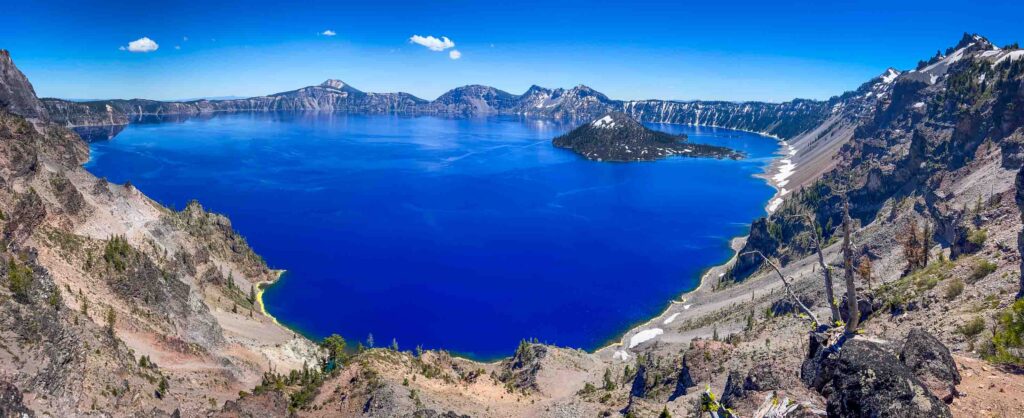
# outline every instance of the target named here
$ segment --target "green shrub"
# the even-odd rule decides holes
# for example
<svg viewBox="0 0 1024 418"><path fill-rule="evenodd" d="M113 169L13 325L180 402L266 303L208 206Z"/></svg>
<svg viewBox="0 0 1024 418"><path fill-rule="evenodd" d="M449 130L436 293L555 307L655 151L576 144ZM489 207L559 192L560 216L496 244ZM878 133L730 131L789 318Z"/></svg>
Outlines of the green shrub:
<svg viewBox="0 0 1024 418"><path fill-rule="evenodd" d="M33 277L33 271L27 266L21 266L16 262L14 258L10 258L8 264L9 287L16 297L23 299L27 298Z"/></svg>
<svg viewBox="0 0 1024 418"><path fill-rule="evenodd" d="M942 281L950 277L953 263L947 260L941 259L932 262L925 267L895 281L885 284L878 289L878 293L888 307L899 307L918 297L925 292L934 288Z"/></svg>
<svg viewBox="0 0 1024 418"><path fill-rule="evenodd" d="M974 318L958 328L958 331L962 334L968 337L972 337L976 336L982 332L985 328L985 324L984 320L980 317L974 317Z"/></svg>
<svg viewBox="0 0 1024 418"><path fill-rule="evenodd" d="M998 316L992 339L993 351L989 357L990 361L1007 364L1024 365L1024 298L1018 300Z"/></svg>
<svg viewBox="0 0 1024 418"><path fill-rule="evenodd" d="M982 279L993 272L997 269L997 265L991 261L982 259L977 261L972 268L971 272L967 279L967 283L974 283Z"/></svg>
<svg viewBox="0 0 1024 418"><path fill-rule="evenodd" d="M977 229L970 232L967 238L968 242L978 247L983 246L987 239L987 231L984 229Z"/></svg>
<svg viewBox="0 0 1024 418"><path fill-rule="evenodd" d="M952 300L958 297L963 291L965 286L963 281L959 279L954 279L956 280L951 281L949 285L946 289L945 298L947 300Z"/></svg>
<svg viewBox="0 0 1024 418"><path fill-rule="evenodd" d="M125 270L128 267L129 257L134 253L132 248L124 236L112 236L107 243L104 252L104 259L109 266L120 272Z"/></svg>

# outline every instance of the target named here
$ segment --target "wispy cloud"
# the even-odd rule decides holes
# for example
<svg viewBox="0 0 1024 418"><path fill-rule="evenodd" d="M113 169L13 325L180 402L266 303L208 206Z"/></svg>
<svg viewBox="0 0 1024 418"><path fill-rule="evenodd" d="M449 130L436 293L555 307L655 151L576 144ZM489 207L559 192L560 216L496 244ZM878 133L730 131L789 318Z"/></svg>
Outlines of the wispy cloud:
<svg viewBox="0 0 1024 418"><path fill-rule="evenodd" d="M336 35L336 32L332 30L328 29L321 32L318 34L325 36L332 37Z"/></svg>
<svg viewBox="0 0 1024 418"><path fill-rule="evenodd" d="M462 55L460 51L454 49L449 52L449 56L451 60L456 60L460 59Z"/></svg>
<svg viewBox="0 0 1024 418"><path fill-rule="evenodd" d="M428 36L424 37L419 35L414 35L408 39L411 42L425 47L433 51L438 51L438 52L455 47L455 43L448 38L443 36L439 38L436 38L432 36Z"/></svg>
<svg viewBox="0 0 1024 418"><path fill-rule="evenodd" d="M160 47L157 43L151 39L147 37L143 37L139 39L128 43L127 47L123 46L118 48L123 51L127 51L135 53L146 53L155 51Z"/></svg>

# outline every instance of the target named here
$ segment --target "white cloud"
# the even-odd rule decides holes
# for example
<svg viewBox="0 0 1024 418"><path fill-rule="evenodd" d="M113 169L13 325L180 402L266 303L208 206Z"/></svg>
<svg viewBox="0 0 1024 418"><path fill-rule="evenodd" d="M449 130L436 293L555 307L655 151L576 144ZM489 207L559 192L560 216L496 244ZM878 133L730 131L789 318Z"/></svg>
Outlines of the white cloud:
<svg viewBox="0 0 1024 418"><path fill-rule="evenodd" d="M319 34L321 35L331 37L335 36L336 34L336 32L332 30L328 29L329 30L324 30L324 31Z"/></svg>
<svg viewBox="0 0 1024 418"><path fill-rule="evenodd" d="M156 51L160 46L154 41L147 37L143 37L137 40L129 42L126 48L123 46L118 49L122 50L126 50L130 52L137 53L146 53Z"/></svg>
<svg viewBox="0 0 1024 418"><path fill-rule="evenodd" d="M455 47L455 43L448 38L443 36L439 38L436 38L432 36L424 36L414 35L408 39L411 42L425 47L433 51L438 51L438 52Z"/></svg>
<svg viewBox="0 0 1024 418"><path fill-rule="evenodd" d="M449 52L449 56L451 60L456 60L460 59L462 55L460 51L454 49Z"/></svg>
<svg viewBox="0 0 1024 418"><path fill-rule="evenodd" d="M183 36L183 41L187 42L188 40L189 42L189 37L187 36Z"/></svg>
<svg viewBox="0 0 1024 418"><path fill-rule="evenodd" d="M180 50L181 48L181 46L179 45L177 45L173 48L176 50Z"/></svg>

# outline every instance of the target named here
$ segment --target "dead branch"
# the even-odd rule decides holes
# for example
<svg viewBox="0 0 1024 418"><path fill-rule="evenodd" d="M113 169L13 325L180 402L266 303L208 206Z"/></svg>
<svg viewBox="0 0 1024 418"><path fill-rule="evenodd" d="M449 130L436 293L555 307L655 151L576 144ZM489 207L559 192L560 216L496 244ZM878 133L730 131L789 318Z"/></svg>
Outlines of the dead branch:
<svg viewBox="0 0 1024 418"><path fill-rule="evenodd" d="M755 254L762 258L765 264L769 265L777 274L783 283L788 295L804 314L808 316L815 326L820 324L816 316L807 306L802 303L792 290L790 283L786 278L778 265L767 257L759 250L751 250L740 255Z"/></svg>

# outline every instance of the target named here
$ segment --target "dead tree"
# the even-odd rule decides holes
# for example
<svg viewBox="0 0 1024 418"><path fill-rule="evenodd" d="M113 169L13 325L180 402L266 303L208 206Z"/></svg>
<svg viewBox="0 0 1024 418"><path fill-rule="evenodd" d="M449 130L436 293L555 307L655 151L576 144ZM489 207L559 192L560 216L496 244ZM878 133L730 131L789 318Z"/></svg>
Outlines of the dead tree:
<svg viewBox="0 0 1024 418"><path fill-rule="evenodd" d="M812 242L815 248L817 254L818 262L823 272L826 298L831 311L832 324L839 322L841 318L837 302L834 296L832 273L831 269L825 262L822 249L822 232L820 226L810 213L804 213L802 216L811 230Z"/></svg>
<svg viewBox="0 0 1024 418"><path fill-rule="evenodd" d="M851 333L855 332L859 324L859 315L854 278L853 257L851 248L851 224L852 220L849 214L849 200L845 194L843 200L843 231L844 235L843 246L843 253L845 277L848 320L846 324L846 332Z"/></svg>
<svg viewBox="0 0 1024 418"><path fill-rule="evenodd" d="M764 263L771 267L777 274L781 280L788 295L792 300L795 305L799 308L801 312L808 316L816 328L820 323L816 315L805 305L799 299L792 290L790 283L782 272L779 266L766 256L759 250L753 250L742 254L742 255L751 254L755 254L759 256L763 259Z"/></svg>

